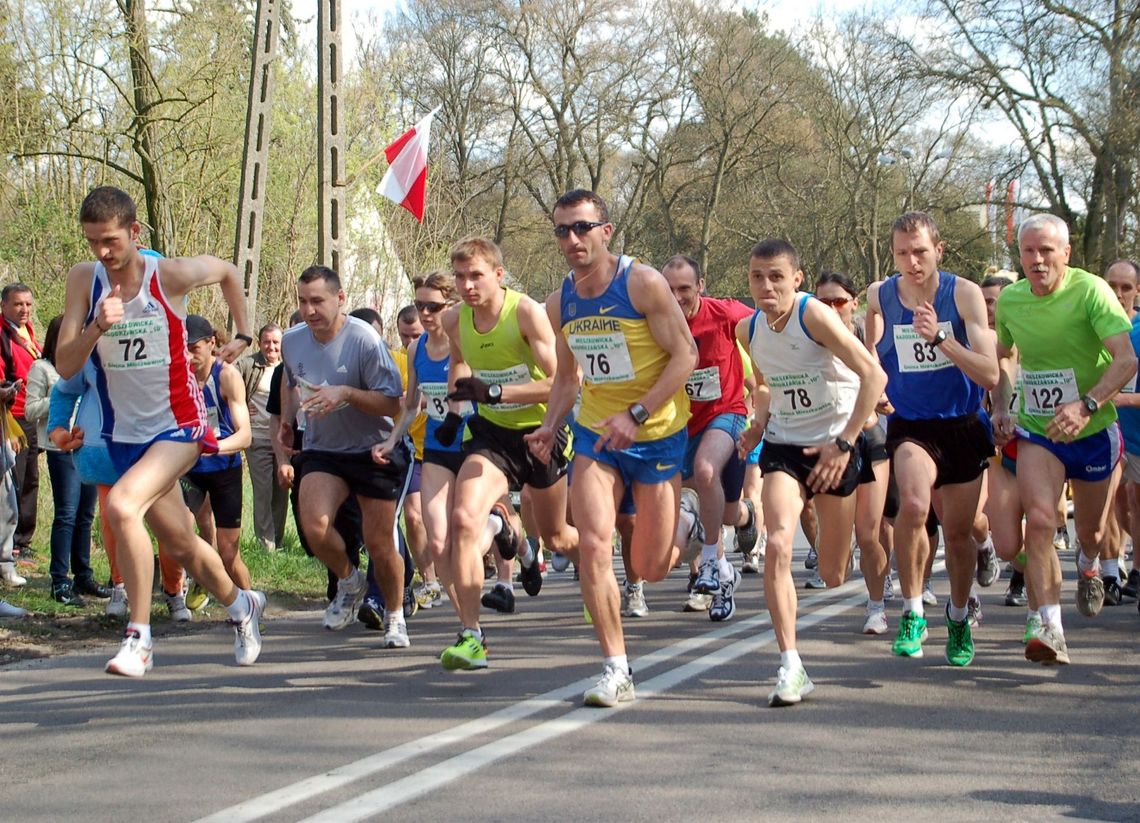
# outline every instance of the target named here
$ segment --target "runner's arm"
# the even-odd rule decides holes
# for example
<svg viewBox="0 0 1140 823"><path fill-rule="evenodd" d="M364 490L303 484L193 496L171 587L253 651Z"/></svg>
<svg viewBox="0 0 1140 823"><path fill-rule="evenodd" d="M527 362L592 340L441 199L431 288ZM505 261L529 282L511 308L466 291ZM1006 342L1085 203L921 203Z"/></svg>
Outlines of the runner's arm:
<svg viewBox="0 0 1140 823"><path fill-rule="evenodd" d="M671 358L656 382L642 397L636 400L652 414L682 388L696 366L698 359L696 344L680 306L673 297L663 276L651 267L638 265L629 274L629 292L634 308L645 316L651 334L655 341Z"/></svg>
<svg viewBox="0 0 1140 823"><path fill-rule="evenodd" d="M67 275L64 313L59 332L56 354L56 367L61 377L68 378L79 372L94 349L98 339L106 328L99 326L98 321L84 325L90 306L90 294L93 275L93 264L85 263L74 266Z"/></svg>
<svg viewBox="0 0 1140 823"><path fill-rule="evenodd" d="M210 255L201 255L193 257L166 258L159 261L159 270L163 289L170 299L182 298L198 287L219 284L234 323L234 338L220 349L219 355L227 362L233 362L249 345L246 341L237 339L237 335L253 337L248 320L245 294L238 269L231 263Z"/></svg>
<svg viewBox="0 0 1140 823"><path fill-rule="evenodd" d="M1103 344L1112 357L1111 363L1087 394L1101 404L1113 399L1120 391L1137 373L1137 357L1131 342L1129 333L1123 332L1104 339Z"/></svg>
<svg viewBox="0 0 1140 823"><path fill-rule="evenodd" d="M502 385L501 402L529 404L548 402L558 363L554 328L545 308L529 297L522 297L519 301L517 314L520 331L530 347L536 363L546 376L543 380L531 381L526 383Z"/></svg>
<svg viewBox="0 0 1140 823"><path fill-rule="evenodd" d="M556 366L546 414L542 425L553 430L559 429L572 409L580 387L580 371L576 360L564 336L559 331L555 340ZM555 290L546 300L546 312L552 328L557 327L560 320L560 290Z"/></svg>
<svg viewBox="0 0 1140 823"><path fill-rule="evenodd" d="M987 391L992 391L999 381L999 370L994 347L994 337L989 328L984 300L980 287L959 277L955 290L955 301L966 328L969 348L962 345L951 334L938 348L973 381Z"/></svg>

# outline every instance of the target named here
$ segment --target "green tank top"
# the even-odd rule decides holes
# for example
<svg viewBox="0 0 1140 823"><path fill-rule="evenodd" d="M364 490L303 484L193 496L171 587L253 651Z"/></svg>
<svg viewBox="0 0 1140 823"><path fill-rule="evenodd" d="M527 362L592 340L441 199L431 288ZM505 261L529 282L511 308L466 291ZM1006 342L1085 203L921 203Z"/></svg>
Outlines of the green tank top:
<svg viewBox="0 0 1140 823"><path fill-rule="evenodd" d="M473 374L488 383L521 384L545 379L547 375L536 364L530 345L524 338L519 327L517 313L521 293L505 287L504 303L495 327L484 334L475 329L472 308L465 304L461 305L459 318L460 346L464 360L470 367ZM508 429L530 429L540 425L547 409L546 403L534 404L499 403L494 405L478 404L477 414L489 422Z"/></svg>

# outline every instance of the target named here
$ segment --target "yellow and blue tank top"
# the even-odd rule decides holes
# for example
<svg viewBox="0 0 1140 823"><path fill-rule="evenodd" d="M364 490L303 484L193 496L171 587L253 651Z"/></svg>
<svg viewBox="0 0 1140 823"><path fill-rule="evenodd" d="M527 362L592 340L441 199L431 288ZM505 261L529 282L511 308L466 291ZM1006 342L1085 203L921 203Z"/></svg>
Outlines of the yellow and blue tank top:
<svg viewBox="0 0 1140 823"><path fill-rule="evenodd" d="M561 330L583 373L582 401L576 422L595 431L602 420L624 411L643 396L659 379L671 357L654 339L645 316L636 310L629 295L629 273L636 259L623 255L619 257L617 273L605 291L597 297L583 297L577 294L571 272L563 281L561 293ZM638 429L637 442L658 440L669 436L684 428L690 416L689 402L683 385Z"/></svg>
<svg viewBox="0 0 1140 823"><path fill-rule="evenodd" d="M521 384L545 379L547 376L536 363L530 345L521 332L517 314L521 293L506 287L504 301L496 326L486 333L479 332L474 325L472 307L461 304L459 319L460 349L474 376L486 382L504 385ZM486 420L504 428L517 430L535 428L540 425L547 409L546 403L532 404L501 403L479 405L475 413Z"/></svg>

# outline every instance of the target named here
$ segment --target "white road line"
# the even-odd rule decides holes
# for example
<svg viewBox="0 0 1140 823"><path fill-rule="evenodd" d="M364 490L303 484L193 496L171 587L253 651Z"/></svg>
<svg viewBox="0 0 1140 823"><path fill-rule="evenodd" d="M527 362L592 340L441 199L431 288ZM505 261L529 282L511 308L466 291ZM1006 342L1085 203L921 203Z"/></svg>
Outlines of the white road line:
<svg viewBox="0 0 1140 823"><path fill-rule="evenodd" d="M196 823L244 823L286 810L319 795L389 769L396 765L445 747L454 745L539 713L564 705L566 700L579 697L585 689L593 685L594 678L586 678L494 712L486 716L428 736L416 739L242 802L199 819ZM635 671L645 671L715 642L769 624L768 615L764 613L664 647L630 662ZM865 592L860 578L851 580L838 588L817 594L814 598L831 600L853 591ZM646 696L652 694L654 679L638 686L638 694ZM601 711L598 718L613 713Z"/></svg>
<svg viewBox="0 0 1140 823"><path fill-rule="evenodd" d="M615 715L613 709L577 708L558 718L540 723L521 732L496 740L359 796L305 819L300 823L350 823L370 818L415 799L498 761ZM757 637L740 640L654 677L637 687L638 697L647 698L661 694L707 671L760 649L774 641L774 632L769 630ZM797 620L797 629L801 630L865 603L865 594L857 594L844 600L815 609ZM636 706L636 702L621 707Z"/></svg>

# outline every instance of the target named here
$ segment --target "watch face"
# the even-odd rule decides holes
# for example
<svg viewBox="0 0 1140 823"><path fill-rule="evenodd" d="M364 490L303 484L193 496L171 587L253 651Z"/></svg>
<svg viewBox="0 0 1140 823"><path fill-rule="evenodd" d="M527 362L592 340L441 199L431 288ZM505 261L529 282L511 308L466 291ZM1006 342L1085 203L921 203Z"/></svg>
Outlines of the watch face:
<svg viewBox="0 0 1140 823"><path fill-rule="evenodd" d="M492 384L488 389L488 394L491 399L498 401L501 397L502 387L498 384Z"/></svg>

